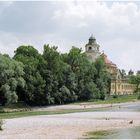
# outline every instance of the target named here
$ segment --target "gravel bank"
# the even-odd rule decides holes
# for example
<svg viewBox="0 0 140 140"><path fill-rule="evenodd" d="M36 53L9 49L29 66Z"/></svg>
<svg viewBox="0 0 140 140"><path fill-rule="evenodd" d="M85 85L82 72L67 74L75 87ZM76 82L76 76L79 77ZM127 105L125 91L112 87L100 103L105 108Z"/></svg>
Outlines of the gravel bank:
<svg viewBox="0 0 140 140"><path fill-rule="evenodd" d="M38 139L42 138L48 139L46 138L53 139L57 138L60 139L64 139L73 138L71 139L78 138L83 138L86 133L86 132L99 130L110 129L131 127L140 126L140 112L83 112L79 113L64 114L58 115L47 115L37 116L25 117L21 118L7 119L4 125L4 130L0 132L0 139L9 139L7 138L16 139ZM133 124L129 124L129 123L132 119L133 120Z"/></svg>

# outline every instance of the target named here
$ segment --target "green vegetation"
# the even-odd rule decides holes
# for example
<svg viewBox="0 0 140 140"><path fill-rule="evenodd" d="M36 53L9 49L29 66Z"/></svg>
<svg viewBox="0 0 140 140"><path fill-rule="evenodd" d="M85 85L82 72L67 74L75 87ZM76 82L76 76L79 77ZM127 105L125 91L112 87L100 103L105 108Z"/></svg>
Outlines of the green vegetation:
<svg viewBox="0 0 140 140"><path fill-rule="evenodd" d="M23 102L26 104L34 106L39 106L57 104L62 104L74 102L79 101L87 101L90 99L99 99L104 100L106 96L108 96L109 92L110 82L110 74L106 71L106 67L102 58L100 58L94 63L89 62L86 55L82 51L81 49L74 47L68 53L62 54L58 52L55 46L51 47L48 45L44 45L44 50L42 55L32 46L22 46L18 47L13 58L11 58L7 55L0 54L0 104L3 106L11 105L11 104L19 102Z"/></svg>
<svg viewBox="0 0 140 140"><path fill-rule="evenodd" d="M110 130L111 131L104 130L100 131L90 132L87 133L87 139L102 139L110 134L116 133L114 132L116 131L112 131Z"/></svg>
<svg viewBox="0 0 140 140"><path fill-rule="evenodd" d="M91 132L86 133L85 135L85 139L139 139L140 135L139 131L140 129L140 127L135 127L131 128L122 128L118 129L106 130L102 130Z"/></svg>
<svg viewBox="0 0 140 140"><path fill-rule="evenodd" d="M26 111L18 112L14 112L0 113L0 118L5 119L15 118L24 117L32 116L43 115L48 115L63 114L71 113L80 112L85 112L92 111L95 109L89 108L90 109L86 109L82 108L84 109L66 109L54 111Z"/></svg>
<svg viewBox="0 0 140 140"><path fill-rule="evenodd" d="M4 129L2 127L4 123L4 122L1 118L0 121L0 131Z"/></svg>
<svg viewBox="0 0 140 140"><path fill-rule="evenodd" d="M123 96L117 96L119 97L115 98L111 96L105 100L101 100L93 99L88 100L88 102L84 102L85 103L84 104L88 105L97 104L110 104L121 103L132 102L137 101L137 95L123 95L125 96L121 95ZM78 105L82 104L83 102L75 102L77 103L73 103L73 104Z"/></svg>
<svg viewBox="0 0 140 140"><path fill-rule="evenodd" d="M44 115L49 115L55 114L59 114L63 113L61 114L65 113L65 111L59 112L61 111L24 111L26 112L22 111L24 112L16 112L2 113L0 115L1 118L8 119L12 118L25 117L29 116Z"/></svg>
<svg viewBox="0 0 140 140"><path fill-rule="evenodd" d="M137 85L136 86L136 88L134 92L138 95L138 100L140 97L140 71L138 71L136 75L131 75L130 79L130 83Z"/></svg>
<svg viewBox="0 0 140 140"><path fill-rule="evenodd" d="M98 100L94 102L96 104L108 104L119 103L123 103L127 102L136 101L137 100L137 96L135 95L127 95L123 96L119 96L116 98L109 98L105 100ZM89 100L90 101L92 101L93 103L94 100L95 99L91 100L93 99Z"/></svg>
<svg viewBox="0 0 140 140"><path fill-rule="evenodd" d="M95 108L85 108L84 105L105 104L122 103L126 102L135 101L137 100L137 96L133 95L128 95L130 96L123 96L116 98L118 99L110 98L103 101L99 100L98 101L94 101L94 102L90 100L91 101L85 102L77 102L72 104L78 105L82 105L83 103L83 108L81 109L62 109L51 111L32 111L32 110L29 105L20 104L18 103L17 105L15 104L3 107L0 108L1 112L0 114L0 118L5 119L12 118L23 117L39 115L46 115L61 114L70 113L79 112L83 112L94 111L98 110L97 108L93 109Z"/></svg>
<svg viewBox="0 0 140 140"><path fill-rule="evenodd" d="M16 90L18 86L24 88L25 81L24 80L22 76L24 75L23 66L24 65L20 62L15 61L15 60L8 57L9 56L1 55L0 53L0 105L1 103L4 107L7 104L14 103L18 101L18 99L17 90Z"/></svg>
<svg viewBox="0 0 140 140"><path fill-rule="evenodd" d="M139 100L140 100L140 95L136 98Z"/></svg>
<svg viewBox="0 0 140 140"><path fill-rule="evenodd" d="M16 104L11 104L3 106L0 107L0 113L13 112L17 112L26 111L30 111L31 109L31 107L26 104L22 103L14 103Z"/></svg>

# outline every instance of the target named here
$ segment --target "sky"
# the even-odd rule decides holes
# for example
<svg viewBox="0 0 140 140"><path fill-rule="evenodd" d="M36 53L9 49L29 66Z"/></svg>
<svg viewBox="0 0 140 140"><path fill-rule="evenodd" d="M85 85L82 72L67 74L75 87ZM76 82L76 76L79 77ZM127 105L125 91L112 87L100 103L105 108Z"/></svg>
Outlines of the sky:
<svg viewBox="0 0 140 140"><path fill-rule="evenodd" d="M138 1L133 2L129 1L122 2L110 1L85 1L79 0L60 1L56 1L43 1L42 2L36 1L0 1L0 52L9 54L12 57L16 48L22 45L32 45L42 53L44 44L48 44L58 46L58 51L62 53L68 52L72 46L75 46L81 48L85 51L85 46L88 42L89 37L90 37L92 33L100 47L100 52L104 51L108 56L108 58L116 64L120 69L124 69L127 71L131 69L135 71L140 70L140 2Z"/></svg>

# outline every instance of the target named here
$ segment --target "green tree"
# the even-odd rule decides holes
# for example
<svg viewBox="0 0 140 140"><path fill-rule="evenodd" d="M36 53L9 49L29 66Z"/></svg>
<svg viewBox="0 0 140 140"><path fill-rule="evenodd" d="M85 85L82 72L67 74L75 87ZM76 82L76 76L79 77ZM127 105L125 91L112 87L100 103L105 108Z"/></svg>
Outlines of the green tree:
<svg viewBox="0 0 140 140"><path fill-rule="evenodd" d="M62 55L57 51L57 47L53 46L54 47L50 47L49 45L44 45L44 50L43 55L44 61L45 59L48 63L48 68L47 66L46 71L42 72L42 74L46 82L46 87L45 92L47 95L48 100L48 104L63 104L63 103L75 101L77 98L76 94L75 96L74 87L75 89L74 82L75 78L74 74L71 70L70 66L66 63L65 63L63 59L63 55Z"/></svg>
<svg viewBox="0 0 140 140"><path fill-rule="evenodd" d="M110 75L107 70L106 66L102 58L98 58L95 63L96 72L95 77L95 82L97 86L97 87L100 92L98 92L99 94L97 98L102 99L104 100L106 96L108 96L110 92L110 87L111 79Z"/></svg>
<svg viewBox="0 0 140 140"><path fill-rule="evenodd" d="M40 73L41 68L42 69L44 62L42 57L34 47L30 46L20 46L15 52L15 54L14 59L23 63L24 65L24 71L25 73L24 78L26 82L26 84L24 88L18 88L18 95L20 99L20 100L24 101L29 104L40 105L46 104L45 103L46 95L44 93L45 84L45 80L43 78Z"/></svg>
<svg viewBox="0 0 140 140"><path fill-rule="evenodd" d="M24 79L26 82L24 89L20 84L16 89L19 100L24 101L27 103L35 105L61 104L72 102L79 100L88 100L92 98L104 99L109 92L110 82L110 78L105 65L102 59L98 59L95 63L91 63L88 59L85 53L83 53L81 49L74 47L66 54L62 54L58 52L55 46L51 47L48 45L44 45L44 50L42 55L38 53L38 52L34 47L30 46L20 46L15 52L14 59L23 63L24 65ZM2 90L9 92L9 88L6 84L5 87L2 87ZM12 87L14 90L14 84Z"/></svg>
<svg viewBox="0 0 140 140"><path fill-rule="evenodd" d="M123 68L121 71L123 77L127 76L126 75L126 72Z"/></svg>
<svg viewBox="0 0 140 140"><path fill-rule="evenodd" d="M94 82L94 76L96 72L96 70L94 64L89 62L85 53L82 53L82 50L78 48L74 47L73 47L67 55L67 58L65 54L65 62L70 65L72 71L75 75L75 86L76 84L75 93L77 94L78 98L78 100L87 100L93 97L95 97L96 91L97 91L96 86Z"/></svg>
<svg viewBox="0 0 140 140"><path fill-rule="evenodd" d="M25 83L24 79L22 77L24 74L23 68L23 64L12 59L11 58L4 55L0 54L0 103L3 105L12 103L16 103L18 100L18 96L16 91L18 86L23 87L24 87Z"/></svg>
<svg viewBox="0 0 140 140"><path fill-rule="evenodd" d="M130 79L130 83L136 85L136 88L134 92L137 93L139 93L140 91L140 74L138 73L135 75L131 75Z"/></svg>

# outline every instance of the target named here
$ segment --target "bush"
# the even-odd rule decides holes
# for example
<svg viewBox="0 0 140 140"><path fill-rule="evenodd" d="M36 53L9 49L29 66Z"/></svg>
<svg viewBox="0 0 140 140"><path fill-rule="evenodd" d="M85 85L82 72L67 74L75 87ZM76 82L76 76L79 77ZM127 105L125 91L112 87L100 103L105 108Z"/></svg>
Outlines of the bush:
<svg viewBox="0 0 140 140"><path fill-rule="evenodd" d="M0 121L0 131L4 129L2 127L4 123L4 122L1 118Z"/></svg>
<svg viewBox="0 0 140 140"><path fill-rule="evenodd" d="M140 100L140 95L136 98L139 100Z"/></svg>
<svg viewBox="0 0 140 140"><path fill-rule="evenodd" d="M113 98L118 98L118 95L113 95Z"/></svg>

